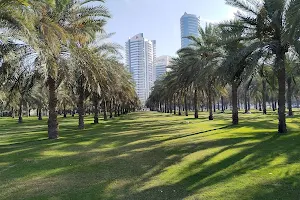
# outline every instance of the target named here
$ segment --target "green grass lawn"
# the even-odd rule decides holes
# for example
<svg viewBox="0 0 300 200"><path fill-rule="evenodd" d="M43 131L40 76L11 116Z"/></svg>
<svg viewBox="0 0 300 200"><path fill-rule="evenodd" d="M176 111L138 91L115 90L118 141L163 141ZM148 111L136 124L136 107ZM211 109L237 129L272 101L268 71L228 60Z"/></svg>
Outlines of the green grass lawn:
<svg viewBox="0 0 300 200"><path fill-rule="evenodd" d="M47 140L46 119L38 122L35 117L29 118L24 118L24 124L20 125L16 123L16 119L0 118L0 199L14 200L19 199L78 199L82 200L91 199L121 199L132 200L139 199L143 200L150 199L158 200L163 199L219 199L272 199L300 199L300 112L294 118L287 118L289 133L278 137L277 130L277 116L273 113L264 116L256 113L240 115L240 125L235 127L230 126L231 120L231 114L215 114L215 121L207 121L208 113L200 113L200 119L194 120L192 114L188 117L150 112L133 113L115 120L101 121L99 125L92 125L92 117L86 118L86 129L82 131L77 131L77 119L69 117L66 119L60 118L60 139L53 141Z"/></svg>

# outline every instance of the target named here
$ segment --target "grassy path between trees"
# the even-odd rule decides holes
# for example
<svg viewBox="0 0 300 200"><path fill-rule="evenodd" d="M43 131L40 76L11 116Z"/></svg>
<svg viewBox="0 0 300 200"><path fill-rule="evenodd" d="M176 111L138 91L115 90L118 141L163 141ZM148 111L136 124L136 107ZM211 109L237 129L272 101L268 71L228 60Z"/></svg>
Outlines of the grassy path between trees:
<svg viewBox="0 0 300 200"><path fill-rule="evenodd" d="M46 140L47 134L46 118L42 121L37 121L35 117L29 118L24 118L24 124L18 125L14 119L0 118L0 200L20 199L121 199L132 200L139 199L143 200L152 199L156 200L165 199L239 199L300 199L300 113L296 113L295 117L287 119L289 132L287 135L277 136L277 117L275 113L264 116L257 113L240 115L240 125L235 127L229 126L231 121L231 114L215 114L215 121L207 121L208 113L200 113L200 119L194 120L192 114L188 117L150 112L142 112L107 121L101 121L99 125L92 125L92 117L86 117L86 129L82 131L77 131L77 118L60 119L60 139L53 141Z"/></svg>

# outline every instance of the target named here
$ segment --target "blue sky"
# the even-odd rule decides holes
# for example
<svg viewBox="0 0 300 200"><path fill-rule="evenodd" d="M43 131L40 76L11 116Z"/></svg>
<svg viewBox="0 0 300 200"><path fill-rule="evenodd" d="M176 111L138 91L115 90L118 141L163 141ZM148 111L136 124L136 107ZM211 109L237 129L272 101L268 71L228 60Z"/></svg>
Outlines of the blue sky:
<svg viewBox="0 0 300 200"><path fill-rule="evenodd" d="M120 44L123 46L128 38L133 36L138 33L144 33L144 35L147 39L151 39L157 40L157 56L164 55L174 56L176 51L180 48L180 17L186 12L200 16L201 24L203 26L208 22L216 22L228 19L233 18L236 9L226 5L224 0L106 0L106 6L110 11L112 15L112 19L109 20L106 28L107 32L117 32L111 39L112 41Z"/></svg>

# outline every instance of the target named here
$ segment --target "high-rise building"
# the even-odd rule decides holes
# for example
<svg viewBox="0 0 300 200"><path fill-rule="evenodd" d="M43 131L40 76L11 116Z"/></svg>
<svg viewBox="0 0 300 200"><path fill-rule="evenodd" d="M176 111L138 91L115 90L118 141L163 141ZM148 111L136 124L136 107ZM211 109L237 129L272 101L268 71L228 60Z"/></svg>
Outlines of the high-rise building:
<svg viewBox="0 0 300 200"><path fill-rule="evenodd" d="M155 72L156 80L161 78L167 71L168 69L169 64L170 66L171 57L169 56L161 56L157 58L155 64Z"/></svg>
<svg viewBox="0 0 300 200"><path fill-rule="evenodd" d="M129 39L126 43L126 61L128 69L132 75L134 81L136 86L136 91L139 98L142 104L144 105L149 96L149 95L154 84L155 78L154 73L154 62L156 58L156 40L149 40L144 37L142 33L136 35Z"/></svg>
<svg viewBox="0 0 300 200"><path fill-rule="evenodd" d="M190 45L192 41L185 37L192 36L199 36L199 32L198 30L200 25L200 21L198 17L197 16L192 14L188 14L185 12L183 16L182 16L180 20L181 30L181 47L184 48Z"/></svg>

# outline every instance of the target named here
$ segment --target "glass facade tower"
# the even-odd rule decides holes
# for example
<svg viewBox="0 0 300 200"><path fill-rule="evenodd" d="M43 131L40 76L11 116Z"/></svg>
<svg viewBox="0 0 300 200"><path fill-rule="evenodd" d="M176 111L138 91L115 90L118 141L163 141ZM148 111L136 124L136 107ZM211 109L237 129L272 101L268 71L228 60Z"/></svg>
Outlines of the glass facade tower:
<svg viewBox="0 0 300 200"><path fill-rule="evenodd" d="M184 48L190 45L191 43L191 41L187 38L185 37L192 36L199 36L199 30L198 32L200 22L199 18L196 15L184 13L180 20L181 32L181 47Z"/></svg>

